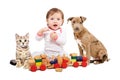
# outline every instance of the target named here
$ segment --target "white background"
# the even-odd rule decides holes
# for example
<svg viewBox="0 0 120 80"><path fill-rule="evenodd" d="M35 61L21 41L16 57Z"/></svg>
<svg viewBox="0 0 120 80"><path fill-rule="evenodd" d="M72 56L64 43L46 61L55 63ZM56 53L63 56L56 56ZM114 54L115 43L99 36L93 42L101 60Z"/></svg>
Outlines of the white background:
<svg viewBox="0 0 120 80"><path fill-rule="evenodd" d="M120 53L120 40L119 36L120 32L119 30L120 24L120 8L119 0L0 0L0 55L1 53L0 60L0 74L1 74L0 78L5 80L9 79L10 80L74 80L102 80L115 79L119 80L120 79L119 75L120 69L119 63ZM35 35L38 30L42 27L46 27L46 14L49 9L55 7L59 8L64 12L65 18L65 22L63 27L67 30L67 42L65 46L64 46L66 51L70 53L74 52L78 53L78 49L76 43L74 39L70 22L67 25L67 18L74 16L83 16L87 18L88 19L84 22L84 26L93 34L104 44L108 51L109 57L111 59L109 62L105 62L104 64L97 65L91 64L88 66L84 68L81 67L77 68L70 67L66 69L63 70L63 72L55 72L55 70L38 71L33 73L29 71L22 68L17 68L13 66L12 67L9 63L10 60L15 58L15 51L16 47L15 38L15 33L17 33L21 35L25 35L28 31L30 35L30 48L31 52L42 50L44 47L44 41L38 42L35 39Z"/></svg>

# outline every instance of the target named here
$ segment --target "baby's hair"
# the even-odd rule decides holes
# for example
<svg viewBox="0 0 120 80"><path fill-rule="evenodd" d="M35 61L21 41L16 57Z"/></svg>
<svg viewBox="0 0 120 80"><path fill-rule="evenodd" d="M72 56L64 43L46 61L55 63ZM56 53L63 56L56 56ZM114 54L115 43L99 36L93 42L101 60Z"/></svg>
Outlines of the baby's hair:
<svg viewBox="0 0 120 80"><path fill-rule="evenodd" d="M60 9L56 8L54 8L50 9L47 13L46 18L47 20L51 14L52 15L55 13L59 13L57 12L61 13L62 17L62 19L64 19L64 15L62 11Z"/></svg>

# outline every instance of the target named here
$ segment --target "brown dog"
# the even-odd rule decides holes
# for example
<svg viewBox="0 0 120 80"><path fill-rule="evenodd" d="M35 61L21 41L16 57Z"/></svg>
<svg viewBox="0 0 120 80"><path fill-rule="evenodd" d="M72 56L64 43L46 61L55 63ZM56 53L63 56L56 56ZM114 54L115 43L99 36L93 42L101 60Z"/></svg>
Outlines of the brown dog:
<svg viewBox="0 0 120 80"><path fill-rule="evenodd" d="M86 53L86 55L88 59L88 65L90 62L91 55L94 59L94 61L91 61L97 64L99 63L103 63L104 61L108 61L108 56L107 51L103 44L95 37L83 26L83 22L87 19L86 18L81 16L79 17L72 17L68 18L67 22L68 21L71 21L71 24L74 32L74 36L77 41L78 41L78 45L81 57L82 56L84 56L83 51L87 52Z"/></svg>

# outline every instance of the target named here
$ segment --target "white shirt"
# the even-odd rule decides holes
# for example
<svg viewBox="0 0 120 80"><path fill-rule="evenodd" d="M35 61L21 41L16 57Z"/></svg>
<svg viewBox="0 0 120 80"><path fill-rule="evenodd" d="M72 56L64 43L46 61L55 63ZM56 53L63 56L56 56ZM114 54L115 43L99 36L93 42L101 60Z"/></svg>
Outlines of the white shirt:
<svg viewBox="0 0 120 80"><path fill-rule="evenodd" d="M63 47L66 42L66 34L65 30L64 30L60 28L61 29L56 30L56 31L49 29L48 31L44 32L42 36L38 36L37 34L36 39L39 41L44 38L45 42L45 46L44 51L48 53L45 54L52 55L51 53L56 54L64 54L65 51L64 51ZM56 32L58 36L59 37L55 40L57 41L53 41L50 37L50 33L52 32Z"/></svg>

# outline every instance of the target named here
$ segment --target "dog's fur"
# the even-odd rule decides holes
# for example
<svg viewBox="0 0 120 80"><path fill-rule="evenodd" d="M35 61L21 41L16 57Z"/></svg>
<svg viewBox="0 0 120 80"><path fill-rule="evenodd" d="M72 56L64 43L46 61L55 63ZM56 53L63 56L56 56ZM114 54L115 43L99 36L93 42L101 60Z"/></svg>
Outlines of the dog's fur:
<svg viewBox="0 0 120 80"><path fill-rule="evenodd" d="M72 29L73 27L74 36L76 40L79 40L79 43L82 42L80 43L82 44L78 44L79 49L80 51L80 55L83 56L84 56L83 51L84 50L85 50L87 58L88 58L88 63L90 63L90 61L91 55L93 57L95 61L91 61L97 64L99 63L103 63L104 61L108 61L108 56L107 51L103 44L94 36L83 26L83 22L87 19L85 17L81 16L79 17L72 17L68 18L67 22L68 21L71 21Z"/></svg>

